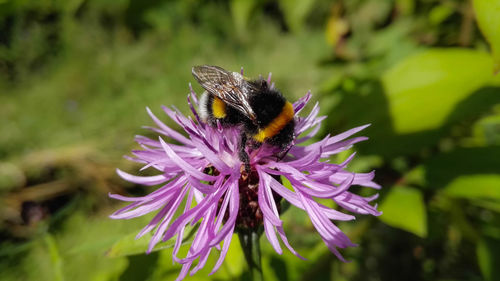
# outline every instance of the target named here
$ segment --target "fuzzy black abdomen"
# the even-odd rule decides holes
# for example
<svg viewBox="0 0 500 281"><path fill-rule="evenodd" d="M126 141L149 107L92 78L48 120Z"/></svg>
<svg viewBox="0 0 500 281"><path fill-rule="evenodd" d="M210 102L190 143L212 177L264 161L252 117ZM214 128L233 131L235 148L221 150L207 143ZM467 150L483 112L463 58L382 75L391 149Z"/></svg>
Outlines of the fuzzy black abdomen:
<svg viewBox="0 0 500 281"><path fill-rule="evenodd" d="M279 91L275 90L267 89L262 89L262 91L254 94L250 99L250 104L256 115L257 123L259 129L264 128L272 122L281 112L286 102L286 100Z"/></svg>
<svg viewBox="0 0 500 281"><path fill-rule="evenodd" d="M295 123L293 119L283 127L277 134L270 138L266 140L266 142L274 146L279 147L284 150L292 141L294 137L294 133Z"/></svg>

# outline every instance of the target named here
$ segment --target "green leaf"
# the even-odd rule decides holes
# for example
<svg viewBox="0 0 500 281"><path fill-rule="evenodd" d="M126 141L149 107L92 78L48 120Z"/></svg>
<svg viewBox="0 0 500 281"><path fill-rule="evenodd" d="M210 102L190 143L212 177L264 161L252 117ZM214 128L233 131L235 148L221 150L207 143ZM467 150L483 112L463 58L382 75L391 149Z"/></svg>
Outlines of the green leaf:
<svg viewBox="0 0 500 281"><path fill-rule="evenodd" d="M404 176L404 182L407 184L415 185L420 186L424 186L426 182L425 179L425 168L420 165L416 167L407 172Z"/></svg>
<svg viewBox="0 0 500 281"><path fill-rule="evenodd" d="M242 35L246 32L248 22L251 14L259 2L260 1L237 0L233 0L229 2L232 15L233 21L238 32Z"/></svg>
<svg viewBox="0 0 500 281"><path fill-rule="evenodd" d="M494 67L494 71L497 72L500 70L500 32L499 34L500 26L500 1L496 0L474 0L473 3L474 9L476 14L476 18L481 31L486 38L489 43L491 47L493 56L495 63Z"/></svg>
<svg viewBox="0 0 500 281"><path fill-rule="evenodd" d="M224 261L223 268L227 271L229 276L237 276L241 275L245 268L245 261L243 253L240 246L239 239L238 235L233 235L231 244Z"/></svg>
<svg viewBox="0 0 500 281"><path fill-rule="evenodd" d="M500 145L500 113L495 115L491 115L481 119L474 124L473 129L475 139L482 145Z"/></svg>
<svg viewBox="0 0 500 281"><path fill-rule="evenodd" d="M285 19L289 27L293 31L297 31L302 29L304 20L309 13L313 7L315 0L280 0L279 3L282 10L284 14Z"/></svg>
<svg viewBox="0 0 500 281"><path fill-rule="evenodd" d="M496 200L478 199L476 199L470 202L474 204L474 205L500 213L500 201Z"/></svg>
<svg viewBox="0 0 500 281"><path fill-rule="evenodd" d="M394 124L394 128L397 133L409 133L438 128L446 121L446 117L451 113L456 105L475 91L493 79L491 56L486 53L465 49L430 49L407 58L384 73L382 77L382 81L389 104L389 110Z"/></svg>
<svg viewBox="0 0 500 281"><path fill-rule="evenodd" d="M489 281L500 280L500 267L498 266L500 263L500 241L489 237L485 237L478 243L477 248L477 252L478 262L482 273L485 279Z"/></svg>
<svg viewBox="0 0 500 281"><path fill-rule="evenodd" d="M138 239L135 239L137 232L134 232L124 237L118 241L107 251L106 255L109 257L119 257L132 255L141 254L145 253L148 248L149 243L151 237L146 235ZM184 232L183 243L188 243L198 228L199 224L197 224L193 227L187 226ZM175 244L175 239L171 239L165 242L159 243L153 248L152 252L158 251L164 249L173 248Z"/></svg>
<svg viewBox="0 0 500 281"><path fill-rule="evenodd" d="M421 237L427 237L427 220L425 206L422 195L420 190L405 186L394 186L381 204L380 209L383 213L380 217L382 221L391 226L405 230L415 234Z"/></svg>
<svg viewBox="0 0 500 281"><path fill-rule="evenodd" d="M450 136L450 133L464 130L468 130L464 125L470 124L472 120L476 120L488 112L497 111L495 104L500 104L499 87L485 86L475 91L459 102L447 116L444 122L439 128L410 133L399 133L395 131L387 97L380 82L368 80L360 80L355 82L356 86L354 90L348 92L341 89L335 89L339 93L331 96L340 96L340 101L331 108L324 111L329 114L324 133L339 132L363 124L371 123L373 125L362 131L363 135L370 137L370 141L360 143L356 145L355 149L367 155L380 155L385 158L393 158L408 155L416 155L425 150L433 150L439 141ZM406 114L421 114L415 110ZM498 130L490 126L489 133ZM488 142L494 134L488 133ZM470 139L470 141L480 144L476 139ZM439 107L440 103L436 102L433 106ZM326 106L322 106L323 111Z"/></svg>
<svg viewBox="0 0 500 281"><path fill-rule="evenodd" d="M18 166L8 162L0 162L0 192L9 191L21 187L25 184L26 180L24 173Z"/></svg>
<svg viewBox="0 0 500 281"><path fill-rule="evenodd" d="M50 253L50 258L53 269L54 275L56 281L60 281L64 280L62 267L63 265L63 259L60 254L58 245L57 244L54 238L51 234L47 234L46 236L45 234L44 240L48 249L49 255Z"/></svg>
<svg viewBox="0 0 500 281"><path fill-rule="evenodd" d="M401 11L402 15L407 15L412 14L415 8L415 0L397 0L395 1L398 12L399 11Z"/></svg>
<svg viewBox="0 0 500 281"><path fill-rule="evenodd" d="M447 2L444 4L438 5L431 10L428 16L430 22L435 25L439 25L440 24L455 12L454 6Z"/></svg>
<svg viewBox="0 0 500 281"><path fill-rule="evenodd" d="M479 198L486 198L500 200L500 174L485 174L483 175L469 175L459 176L453 180L444 188L444 192L450 196L461 197L472 199Z"/></svg>

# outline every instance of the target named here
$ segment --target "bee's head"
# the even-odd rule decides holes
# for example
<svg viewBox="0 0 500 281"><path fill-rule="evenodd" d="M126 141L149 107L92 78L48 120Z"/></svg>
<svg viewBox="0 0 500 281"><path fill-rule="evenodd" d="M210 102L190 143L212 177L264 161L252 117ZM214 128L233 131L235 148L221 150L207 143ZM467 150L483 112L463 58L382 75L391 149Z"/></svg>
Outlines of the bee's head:
<svg viewBox="0 0 500 281"><path fill-rule="evenodd" d="M251 82L253 85L253 86L257 88L260 92L269 90L269 88L270 88L268 83L265 79L261 78L258 79Z"/></svg>

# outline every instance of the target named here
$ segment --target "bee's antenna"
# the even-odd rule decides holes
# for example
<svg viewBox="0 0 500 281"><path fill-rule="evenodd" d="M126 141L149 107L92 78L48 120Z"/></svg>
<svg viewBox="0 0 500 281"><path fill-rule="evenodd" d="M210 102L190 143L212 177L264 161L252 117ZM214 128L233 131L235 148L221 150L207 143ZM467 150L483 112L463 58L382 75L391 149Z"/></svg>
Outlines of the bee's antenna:
<svg viewBox="0 0 500 281"><path fill-rule="evenodd" d="M240 70L240 74L243 75L244 71L243 65Z"/></svg>

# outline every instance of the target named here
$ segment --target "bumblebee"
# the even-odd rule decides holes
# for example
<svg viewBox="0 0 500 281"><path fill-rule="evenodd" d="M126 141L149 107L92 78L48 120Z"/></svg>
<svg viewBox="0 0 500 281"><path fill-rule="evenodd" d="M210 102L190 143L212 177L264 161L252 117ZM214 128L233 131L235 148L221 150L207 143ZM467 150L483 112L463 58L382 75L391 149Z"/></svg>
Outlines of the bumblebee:
<svg viewBox="0 0 500 281"><path fill-rule="evenodd" d="M199 84L206 90L200 100L200 117L211 126L216 126L219 122L223 127L240 126L241 132L239 150L239 158L244 164L248 173L250 169L249 157L246 151L248 141L252 147L257 148L264 143L279 147L282 152L289 148L294 136L294 110L292 104L285 99L280 91L270 86L267 81L261 78L254 80L248 80L241 74L237 72L229 72L218 66L203 65L192 67L192 74Z"/></svg>

